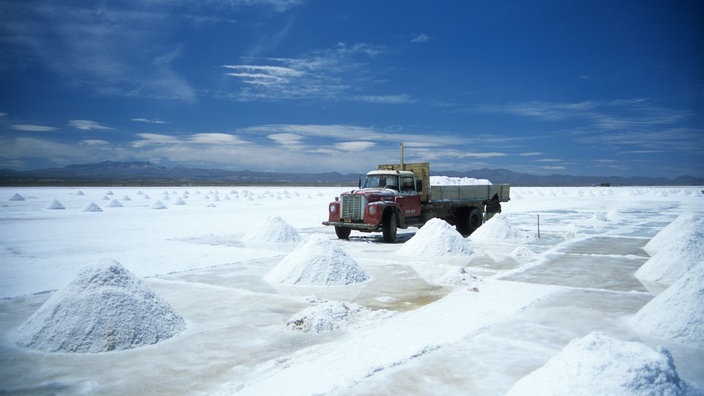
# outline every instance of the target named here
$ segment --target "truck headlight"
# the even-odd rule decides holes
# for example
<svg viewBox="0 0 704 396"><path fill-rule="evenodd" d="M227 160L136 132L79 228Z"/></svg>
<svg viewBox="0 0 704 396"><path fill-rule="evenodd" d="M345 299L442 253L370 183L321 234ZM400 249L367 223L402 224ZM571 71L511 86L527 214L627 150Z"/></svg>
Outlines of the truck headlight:
<svg viewBox="0 0 704 396"><path fill-rule="evenodd" d="M375 215L376 213L376 205L370 205L368 209L370 215Z"/></svg>
<svg viewBox="0 0 704 396"><path fill-rule="evenodd" d="M335 213L336 211L336 206L335 204L331 204L330 203L329 208L330 213Z"/></svg>

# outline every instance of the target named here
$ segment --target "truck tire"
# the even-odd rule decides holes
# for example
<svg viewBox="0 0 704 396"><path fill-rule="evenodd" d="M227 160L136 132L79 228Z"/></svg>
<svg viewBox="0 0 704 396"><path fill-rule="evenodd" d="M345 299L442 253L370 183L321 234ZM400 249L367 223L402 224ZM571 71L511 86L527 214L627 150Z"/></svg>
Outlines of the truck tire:
<svg viewBox="0 0 704 396"><path fill-rule="evenodd" d="M456 216L456 228L458 232L462 235L466 237L470 235L478 228L482 225L482 215L481 211L477 208L473 207L472 208L464 207L457 211Z"/></svg>
<svg viewBox="0 0 704 396"><path fill-rule="evenodd" d="M397 218L395 212L392 210L387 210L384 214L382 220L382 225L383 239L385 243L393 243L396 241L397 227Z"/></svg>
<svg viewBox="0 0 704 396"><path fill-rule="evenodd" d="M342 227L335 226L335 232L338 238L341 239L348 239L351 233L351 229L350 228Z"/></svg>
<svg viewBox="0 0 704 396"><path fill-rule="evenodd" d="M476 208L472 208L469 213L468 222L469 227L469 231L468 235L470 235L478 228L482 225L482 214L480 210Z"/></svg>

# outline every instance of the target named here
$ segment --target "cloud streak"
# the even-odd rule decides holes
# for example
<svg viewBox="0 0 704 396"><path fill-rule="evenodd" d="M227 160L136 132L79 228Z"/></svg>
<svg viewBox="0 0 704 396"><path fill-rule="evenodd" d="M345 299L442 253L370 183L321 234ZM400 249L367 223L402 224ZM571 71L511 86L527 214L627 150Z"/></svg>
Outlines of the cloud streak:
<svg viewBox="0 0 704 396"><path fill-rule="evenodd" d="M10 126L11 128L18 131L29 132L52 132L58 129L55 127L41 125L23 124L15 124Z"/></svg>
<svg viewBox="0 0 704 396"><path fill-rule="evenodd" d="M383 47L360 43L349 45L340 42L335 48L306 52L299 57L279 58L245 58L246 63L222 65L226 70L224 74L240 84L234 84L234 92L229 93L237 100L245 101L266 100L271 101L301 99L345 101L354 101L383 104L406 104L415 102L411 96L406 94L381 95L377 94L360 95L359 90L371 85L372 80L369 63L375 58L385 55L390 52Z"/></svg>
<svg viewBox="0 0 704 396"><path fill-rule="evenodd" d="M172 64L178 57L178 51L169 40L169 33L173 32L175 22L168 19L163 12L164 4L148 6L115 5L111 3L92 5L63 2L59 3L33 2L12 2L4 7L5 15L0 17L5 42L10 44L8 48L40 61L43 66L57 75L70 85L83 87L104 95L162 98L193 100L196 93L183 76L176 72Z"/></svg>
<svg viewBox="0 0 704 396"><path fill-rule="evenodd" d="M77 129L90 131L97 130L111 130L115 128L102 125L96 121L86 120L70 120L69 123L70 126Z"/></svg>
<svg viewBox="0 0 704 396"><path fill-rule="evenodd" d="M600 128L607 129L619 129L652 125L664 125L676 123L689 119L692 115L687 112L670 109L652 104L649 100L641 98L626 100L567 102L531 102L497 105L480 105L472 110L476 112L499 113L527 117L545 121L553 121L575 119L585 120Z"/></svg>
<svg viewBox="0 0 704 396"><path fill-rule="evenodd" d="M691 150L693 142L704 146L704 138L701 133L685 125L692 118L692 114L686 111L671 109L654 104L650 99L635 98L605 101L561 102L529 102L514 104L477 106L473 111L479 112L504 114L529 118L545 124L552 124L551 129L561 130L576 141L596 146L603 150L607 148L624 152L685 152Z"/></svg>
<svg viewBox="0 0 704 396"><path fill-rule="evenodd" d="M167 124L167 122L162 120L155 119L139 118L132 118L131 121L136 122L144 123L149 124Z"/></svg>

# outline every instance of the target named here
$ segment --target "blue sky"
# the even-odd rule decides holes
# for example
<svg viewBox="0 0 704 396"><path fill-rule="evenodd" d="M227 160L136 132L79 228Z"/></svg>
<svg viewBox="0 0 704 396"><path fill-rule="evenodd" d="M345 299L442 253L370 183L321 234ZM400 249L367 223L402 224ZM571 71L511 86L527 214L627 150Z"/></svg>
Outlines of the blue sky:
<svg viewBox="0 0 704 396"><path fill-rule="evenodd" d="M150 161L159 165L304 172L361 172L378 164L397 160L399 142L405 143L407 161L430 161L433 173L489 167L538 174L653 176L704 175L704 7L700 1L423 1L223 0L181 1L149 0L112 2L0 0L0 168L23 170L104 161Z"/></svg>

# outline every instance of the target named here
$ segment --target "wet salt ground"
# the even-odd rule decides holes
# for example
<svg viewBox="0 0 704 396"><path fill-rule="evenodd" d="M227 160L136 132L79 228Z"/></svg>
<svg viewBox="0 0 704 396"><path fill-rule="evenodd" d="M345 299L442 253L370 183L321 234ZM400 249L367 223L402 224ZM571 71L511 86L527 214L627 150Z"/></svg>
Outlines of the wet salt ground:
<svg viewBox="0 0 704 396"><path fill-rule="evenodd" d="M283 246L263 257L236 258L205 268L193 268L147 277L148 285L188 320L188 331L169 341L135 350L100 354L46 354L19 349L12 344L11 332L49 297L50 293L0 300L0 390L10 393L63 394L89 393L136 394L207 393L211 386L238 376L250 375L259 363L287 356L310 345L332 342L344 336L344 332L313 335L282 331L282 323L308 305L304 296L315 294L326 298L353 301L372 308L410 310L441 298L450 290L426 283L407 263L408 259L393 255L400 245L379 244L377 235L354 234L350 242L340 242L374 279L368 283L350 288L317 288L277 290L260 279L292 248ZM466 264L484 276L496 276L513 281L566 286L561 290L519 312L509 321L489 325L457 343L388 369L339 394L504 394L515 381L541 365L570 340L596 329L629 338L635 337L626 320L653 297L631 276L647 258L641 247L680 212L689 208L672 204L657 216L651 205L645 213L620 211L621 218L594 222L594 212L556 210L541 212L541 238L518 242L472 242L478 255ZM673 346L672 350L681 377L704 389L704 352ZM236 231L171 236L169 240L177 244L243 248L235 241L241 227ZM510 219L528 232L534 229L534 213L509 213ZM537 254L525 264L510 257L510 252L521 245ZM304 239L311 233L333 233L322 227L298 227ZM412 236L413 230L403 231L402 241Z"/></svg>
<svg viewBox="0 0 704 396"><path fill-rule="evenodd" d="M516 274L503 277L504 280L566 286L570 287L619 291L646 291L642 284L632 276L635 272L649 257L642 249L648 240L639 238L618 238L595 237L577 241L569 246L547 255L544 263Z"/></svg>

